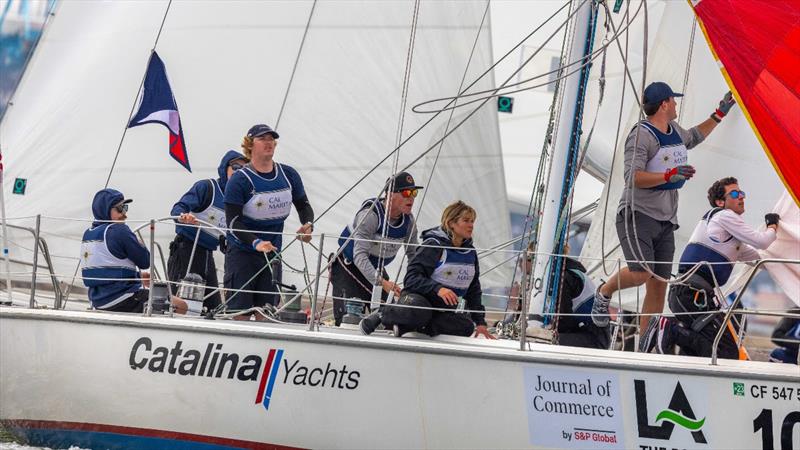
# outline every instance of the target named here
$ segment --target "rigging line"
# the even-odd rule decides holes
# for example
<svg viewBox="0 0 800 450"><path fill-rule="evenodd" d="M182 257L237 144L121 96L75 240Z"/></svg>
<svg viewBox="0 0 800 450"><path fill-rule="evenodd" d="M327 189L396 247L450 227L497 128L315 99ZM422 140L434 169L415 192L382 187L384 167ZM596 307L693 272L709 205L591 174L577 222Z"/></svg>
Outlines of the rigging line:
<svg viewBox="0 0 800 450"><path fill-rule="evenodd" d="M474 54L476 48L488 13L491 0L487 0L485 9L472 46L459 86L458 91L461 92L467 76ZM421 212L425 203L433 178L444 144L443 140L438 147L426 185L427 189L423 192L417 211ZM395 278L395 283L399 281L400 273L406 256L405 251L401 258ZM447 133L452 122L455 110L451 109L445 126L444 133ZM412 231L416 228L417 216L414 216L412 223Z"/></svg>
<svg viewBox="0 0 800 450"><path fill-rule="evenodd" d="M340 201L345 197L387 160L401 147L407 143L444 111L443 110L435 114L401 142L399 146L391 151L361 177L317 217L315 221L319 219L326 214ZM540 30L569 4L568 2L546 19L543 23L538 26L521 41L502 57L479 76L464 89L464 92L479 82L482 78L488 74L527 39ZM513 72L515 76L522 69Z"/></svg>
<svg viewBox="0 0 800 450"><path fill-rule="evenodd" d="M494 96L489 96L481 100L480 104L471 111L451 130L440 139L435 142L413 160L402 169L406 170L415 164L432 150L441 142L447 138L476 113ZM581 7L590 0L582 0L580 6L572 13L570 15L564 23L557 28L537 50L526 60L525 64L527 64L555 35L559 33L561 29L573 18ZM501 90L506 84L509 81L521 71L523 67L520 67L511 74L496 90L497 91Z"/></svg>
<svg viewBox="0 0 800 450"><path fill-rule="evenodd" d="M631 223L633 230L633 236L636 241L636 250L639 250L636 256L636 261L641 263L644 258L642 247L638 240L638 232L636 224L635 207L634 178L632 175L628 181L630 196L630 205L625 207L631 211ZM644 90L646 79L646 73L648 52L647 51L648 23L648 14L647 3L643 0L644 6L644 23L643 56L642 85L642 90ZM642 267L655 279L667 283L680 283L687 279L691 274L685 273L677 277L673 280L659 276L651 269L648 264L642 264ZM637 130L635 134L634 147L634 158L636 157L635 152L638 147L639 134ZM630 228L627 221L624 221L626 237L630 242ZM640 102L639 109L639 119L642 120L643 106ZM718 285L715 278L714 283L718 288ZM660 263L654 261L654 265ZM713 276L713 270L711 270Z"/></svg>
<svg viewBox="0 0 800 450"><path fill-rule="evenodd" d="M277 130L279 126L293 81L299 62L310 26L317 2L317 0L313 0L306 25L303 34L289 80L287 86L275 124L275 129Z"/></svg>
<svg viewBox="0 0 800 450"><path fill-rule="evenodd" d="M318 216L315 218L314 222L318 221L325 215L340 201L372 173L383 163L444 111L440 111L434 115L419 127L396 148L383 157L383 158L341 195ZM489 98L487 98L471 112L466 115L452 130L444 134L442 138L438 140L431 145L409 164L402 169L406 171L409 167L417 162L462 125L476 113L482 106L488 102ZM570 20L577 12L572 12L562 24L555 30L526 62L533 58ZM465 91L478 82L481 78L487 74L504 58L508 56L510 51L495 63L467 87ZM558 10L530 33L528 37L539 30L569 4L568 2ZM501 85L498 89L500 89L522 70L522 66L511 74ZM295 236L282 250L280 254L286 251L297 239ZM342 252L344 247L340 246L336 253L336 257ZM378 197L386 191L387 186L384 186L378 195ZM357 224L356 229L364 222L362 217L362 221ZM581 6L585 3L590 0L581 0ZM349 236L345 244L351 240ZM330 266L331 262L326 265L326 268ZM520 42L515 48L522 44ZM373 202L371 208L375 207Z"/></svg>
<svg viewBox="0 0 800 450"><path fill-rule="evenodd" d="M605 236L606 224L611 187L615 167L615 163L620 145L620 136L622 124L622 119L625 102L626 84L624 76L622 82L620 105L614 141L614 149L609 174L607 178L607 187L605 191L604 207L602 216L601 237L601 255L602 259L599 265L602 267L604 276L608 277L612 274L606 266L606 257L612 255L610 254L622 245L620 244L606 254L605 249ZM619 49L621 53L623 65L628 73L629 32L626 28L625 39L625 50ZM631 17L628 14L630 2L626 3L626 18L629 29ZM613 30L615 27L607 5L605 6L606 14L609 18ZM634 97L636 93L634 89Z"/></svg>
<svg viewBox="0 0 800 450"><path fill-rule="evenodd" d="M567 169L569 173L564 182L567 186L565 198L563 188L558 203L562 210L556 229L556 238L554 244L555 253L563 253L563 247L568 237L568 230L573 199L572 195L574 187L585 153L581 154L580 139L580 133L583 123L583 112L585 105L585 97L589 82L589 72L592 65L587 61L580 76L579 93L575 107L576 112L572 118L573 134L568 145ZM549 287L554 292L546 294L545 305L549 304L548 313L558 309L559 294L563 289L564 278L563 273L565 268L562 257L553 260L554 266L547 275ZM597 4L591 4L590 9L590 23L587 37L583 43L584 49L582 53L588 60L587 51L591 54L594 45L599 11ZM604 82L605 54L607 44L602 46L603 52L603 72L600 77L601 95L597 104L602 103L602 98ZM558 287L554 289L552 283L555 277L558 281ZM557 316L553 327L557 327ZM545 319L546 324L550 321Z"/></svg>
<svg viewBox="0 0 800 450"><path fill-rule="evenodd" d="M541 228L541 220L539 220L538 212L542 210L542 204L544 200L544 182L546 162L549 157L548 149L552 140L556 119L557 103L561 97L562 90L560 81L555 85L555 90L550 108L550 116L548 122L548 126L543 143L533 187L530 198L526 218L523 229L523 237L527 237L527 241L523 239L522 248L527 249L532 241L535 246L536 240L530 241L535 231L538 238L538 233ZM528 291L532 290L535 285L531 281L526 286L525 292L523 292L521 303L521 311L527 311L527 303ZM518 259L514 269L511 284L513 283L520 260ZM562 44L562 50L566 45L566 32ZM534 210L537 211L536 216L532 215ZM525 257L535 257L533 254ZM520 254L519 258L524 257Z"/></svg>
<svg viewBox="0 0 800 450"><path fill-rule="evenodd" d="M638 232L636 224L635 207L634 177L632 173L628 183L630 188L630 197L631 223L633 230L633 235L636 240L636 245L638 252L636 256L638 262L645 257L641 246L638 240ZM646 1L644 1L644 33L642 83L642 92L644 91L646 80L646 74L648 51L647 53L648 25L648 11ZM641 266L653 277L657 280L668 283L671 281L662 277L654 273L647 264ZM626 219L625 226L626 237L630 242L630 236L629 227ZM639 135L638 130L635 135L634 153L638 146ZM639 106L639 119L641 120L643 112L643 105ZM677 277L679 278L675 281L685 279L685 277Z"/></svg>
<svg viewBox="0 0 800 450"><path fill-rule="evenodd" d="M693 50L695 39L695 35L697 27L697 16L693 14L692 30L690 36L689 46L683 83L682 86L681 93L685 93L688 84L693 56ZM678 123L682 123L682 121L684 110L683 103L683 99L681 99L681 107L678 119Z"/></svg>
<svg viewBox="0 0 800 450"><path fill-rule="evenodd" d="M104 188L108 187L110 180L112 174L119 156L124 139L129 128L128 126L139 101L139 98L142 93L142 88L146 78L147 73L147 69L154 53L161 34L173 0L169 0L168 4L166 8L152 48L141 80L135 96L134 101L125 124L116 152L105 183Z"/></svg>
<svg viewBox="0 0 800 450"><path fill-rule="evenodd" d="M524 91L548 85L557 82L561 78L557 78L541 84L511 91L497 92L501 89L519 86L534 80L556 73L563 72L565 68L571 67L577 64L582 64L575 70L568 73L565 77L570 75L582 69L587 60L585 57L580 59L560 65L558 68L552 70L515 83L505 85L500 88L496 88L464 94L460 94L455 97L445 97L424 101L414 106L412 110L417 113L434 113L440 111L439 109L427 110L421 110L419 107L438 102L450 101L449 105L442 108L444 110L452 109L452 100L456 98L469 97L490 93L495 94L491 96L506 95ZM623 28L618 31L614 29L614 35L609 39L602 46L590 53L589 57L592 61L601 53L605 51L608 46L613 41L619 46L618 39L620 34L628 28ZM462 107L480 101L483 97L462 104L457 107ZM642 6L640 6L634 14L634 17L638 16ZM525 66L530 60L530 58L520 65Z"/></svg>
<svg viewBox="0 0 800 450"><path fill-rule="evenodd" d="M546 199L547 190L543 188L545 180L549 180L552 168L553 146L553 136L557 136L558 130L560 126L560 111L563 106L565 93L561 81L562 77L559 75L558 88L554 94L554 99L551 108L551 122L548 132L551 133L545 144L549 147L545 157L541 159L539 169L542 177L538 186L541 186L537 199L536 213L536 217L540 219L539 214L544 210L542 206ZM574 36L574 30L577 26L577 21L571 20L584 5L581 4L576 7L571 8L571 14L568 28L565 31L561 49L561 53L559 61L561 69L567 63L573 44L573 40L569 37ZM541 293L544 286L544 280L540 279L533 279L531 285L537 290L536 294ZM537 250L541 241L539 238L541 232L542 220L537 220L536 225L537 229L536 233L537 237L535 250ZM536 265L538 257L536 255L532 261L533 267ZM530 298L536 297L531 288ZM548 265L551 259L547 257Z"/></svg>
<svg viewBox="0 0 800 450"><path fill-rule="evenodd" d="M396 139L395 145L399 147L402 137L410 80L418 21L420 0L415 0L413 14L403 81ZM386 200L386 205L381 233L382 239L378 246L378 254L383 256L384 240L388 234L389 223L391 219L392 193L394 192L395 176L399 163L400 151L398 150L394 155L388 185ZM375 286L380 286L383 279L382 274L384 270L385 261L383 257L379 257L376 269Z"/></svg>

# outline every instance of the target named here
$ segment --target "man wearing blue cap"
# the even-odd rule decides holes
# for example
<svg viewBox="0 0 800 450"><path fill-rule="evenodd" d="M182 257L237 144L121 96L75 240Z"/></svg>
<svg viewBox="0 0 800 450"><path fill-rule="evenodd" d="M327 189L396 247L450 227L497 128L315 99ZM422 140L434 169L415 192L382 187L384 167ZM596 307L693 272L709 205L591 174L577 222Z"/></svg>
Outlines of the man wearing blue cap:
<svg viewBox="0 0 800 450"><path fill-rule="evenodd" d="M644 91L642 108L646 117L633 128L626 139L624 169L625 185L617 211L616 229L627 265L598 288L591 317L598 327L608 326L608 307L612 294L618 290L646 284L646 293L642 309L643 316L640 324L643 330L647 328L650 314L660 314L663 310L667 284L663 279L669 279L675 249L674 230L678 227L677 220L678 190L694 175L695 170L688 162L688 150L702 142L724 118L736 102L729 91L708 119L687 131L675 122L677 115L675 98L684 94L674 92L665 82L653 82Z"/></svg>
<svg viewBox="0 0 800 450"><path fill-rule="evenodd" d="M226 186L224 199L226 219L230 230L227 235L229 247L225 257L224 287L229 290L226 296L228 310L243 310L267 304L277 305L278 301L275 284L272 269L267 267L265 255L275 258L275 252L281 251L284 223L290 213L292 205L296 207L302 225L297 231L299 239L304 242L310 242L314 214L305 192L302 180L295 168L275 162L273 158L279 136L269 125L258 124L249 129L243 140L242 147L244 154L251 161L243 168L233 173ZM250 320L250 315L235 317L241 320Z"/></svg>

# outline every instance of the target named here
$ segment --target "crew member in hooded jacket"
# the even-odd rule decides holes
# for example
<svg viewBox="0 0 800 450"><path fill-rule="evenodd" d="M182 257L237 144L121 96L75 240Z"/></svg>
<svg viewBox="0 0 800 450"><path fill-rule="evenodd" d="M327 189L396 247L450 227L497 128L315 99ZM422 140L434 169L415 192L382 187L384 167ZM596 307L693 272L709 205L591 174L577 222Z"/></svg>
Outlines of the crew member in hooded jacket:
<svg viewBox="0 0 800 450"><path fill-rule="evenodd" d="M171 211L171 216L178 216L176 227L176 236L171 243L167 271L169 280L174 283L180 282L187 274L187 270L191 258L192 266L190 272L201 276L206 285L204 308L213 309L221 303L221 297L217 289L219 285L213 252L224 243L224 232L201 223L198 219L211 224L223 230L227 227L225 212L224 195L227 181L235 171L241 169L247 163L247 159L237 151L229 150L222 158L217 169L218 178L197 181L174 205ZM173 292L178 291L173 284Z"/></svg>
<svg viewBox="0 0 800 450"><path fill-rule="evenodd" d="M92 307L99 310L123 312L142 312L147 301L149 293L145 288L149 278L149 273L142 271L150 268L150 253L138 240L130 228L124 222L127 218L128 207L132 200L124 198L123 194L116 190L108 188L99 191L95 194L92 204L94 221L89 229L84 232L81 247L81 259L83 283L89 288L88 295Z"/></svg>

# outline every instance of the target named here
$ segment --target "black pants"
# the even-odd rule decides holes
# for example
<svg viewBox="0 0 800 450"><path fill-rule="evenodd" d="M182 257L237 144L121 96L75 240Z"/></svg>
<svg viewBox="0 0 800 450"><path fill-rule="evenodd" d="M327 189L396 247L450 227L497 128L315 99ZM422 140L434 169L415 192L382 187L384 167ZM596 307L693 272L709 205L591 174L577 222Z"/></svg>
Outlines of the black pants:
<svg viewBox="0 0 800 450"><path fill-rule="evenodd" d="M265 267L267 263L263 253L245 250L236 246L230 246L225 255L225 268L224 285L226 289L242 289L250 291L261 291L257 293L253 292L228 291L226 295L228 311L234 311L247 309L257 306L262 307L268 303L276 307L280 297L276 294L277 288L273 281L273 270Z"/></svg>
<svg viewBox="0 0 800 450"><path fill-rule="evenodd" d="M108 308L101 308L102 311L124 312L135 313L142 313L149 297L149 289L141 289L128 298Z"/></svg>
<svg viewBox="0 0 800 450"><path fill-rule="evenodd" d="M404 331L415 331L434 336L441 334L461 336L472 336L476 326L467 313L457 313L453 311L438 311L403 307L391 305L387 305L382 316L382 322L387 329L397 325ZM424 307L445 307L444 301L432 302L422 295L403 292L398 300L398 305L408 305Z"/></svg>
<svg viewBox="0 0 800 450"><path fill-rule="evenodd" d="M710 357L712 353L713 343L718 331L723 325L724 313L719 312L711 316L702 314L681 315L682 312L706 312L713 313L720 310L714 300L714 292L707 283L692 283L693 278L688 281L691 286L679 285L671 286L668 297L669 306L673 313L676 313L676 319L685 326L677 329L676 343L680 346L680 354L691 356ZM738 346L730 331L726 329L723 334L718 347L718 357L726 359L739 359Z"/></svg>
<svg viewBox="0 0 800 450"><path fill-rule="evenodd" d="M610 342L610 331L608 326L602 328L595 326L592 322L577 329L566 330L564 331L559 330L558 335L558 344L561 345L587 348L608 349Z"/></svg>
<svg viewBox="0 0 800 450"><path fill-rule="evenodd" d="M361 306L361 313L364 314L368 309L368 304L371 300L372 283L366 279L359 269L352 263L346 263L340 255L331 266L331 280L333 300L333 312L336 326L340 325L343 317L346 312L346 299L356 298L364 301ZM384 302L387 298L386 291L382 291L382 299ZM383 277L387 278L385 272Z"/></svg>
<svg viewBox="0 0 800 450"><path fill-rule="evenodd" d="M186 239L179 235L170 243L169 250L169 255L167 268L169 282L179 282L186 276L193 245L193 241ZM208 296L211 292L219 287L215 263L212 251L198 245L196 249L190 272L200 275L204 280L206 284L205 296ZM221 297L219 291L217 291L203 301L203 306L208 309L216 308L221 302ZM171 285L171 293L176 294L178 289L178 285Z"/></svg>

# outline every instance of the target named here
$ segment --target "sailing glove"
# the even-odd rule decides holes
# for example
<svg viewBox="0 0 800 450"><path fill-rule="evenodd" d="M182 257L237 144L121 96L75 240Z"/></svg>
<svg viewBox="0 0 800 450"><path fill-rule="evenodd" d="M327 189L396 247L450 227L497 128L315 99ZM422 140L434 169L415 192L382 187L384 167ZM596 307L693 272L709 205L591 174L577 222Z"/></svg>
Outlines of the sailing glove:
<svg viewBox="0 0 800 450"><path fill-rule="evenodd" d="M736 102L732 95L732 91L728 91L723 98L719 103L719 106L712 115L716 115L720 119L724 118L728 113L732 107Z"/></svg>
<svg viewBox="0 0 800 450"><path fill-rule="evenodd" d="M664 174L664 178L666 182L671 183L675 183L687 180L693 177L695 170L692 166L688 165L681 165L674 168L667 170Z"/></svg>
<svg viewBox="0 0 800 450"><path fill-rule="evenodd" d="M780 218L779 214L775 213L769 213L765 215L765 220L766 226L775 225L777 225L780 219Z"/></svg>

